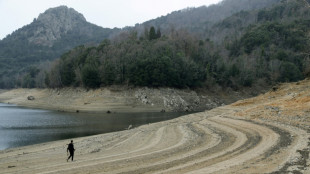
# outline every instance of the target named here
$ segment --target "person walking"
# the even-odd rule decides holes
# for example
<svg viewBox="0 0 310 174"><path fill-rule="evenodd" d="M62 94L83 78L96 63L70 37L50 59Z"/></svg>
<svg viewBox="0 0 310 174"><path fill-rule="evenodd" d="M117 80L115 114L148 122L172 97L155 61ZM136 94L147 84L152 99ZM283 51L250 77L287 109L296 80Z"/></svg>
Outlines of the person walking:
<svg viewBox="0 0 310 174"><path fill-rule="evenodd" d="M70 155L67 160L67 163L68 161L71 157L73 162L74 155L74 151L75 151L73 143L73 140L70 141L72 142L68 144L67 152L67 154L69 150Z"/></svg>

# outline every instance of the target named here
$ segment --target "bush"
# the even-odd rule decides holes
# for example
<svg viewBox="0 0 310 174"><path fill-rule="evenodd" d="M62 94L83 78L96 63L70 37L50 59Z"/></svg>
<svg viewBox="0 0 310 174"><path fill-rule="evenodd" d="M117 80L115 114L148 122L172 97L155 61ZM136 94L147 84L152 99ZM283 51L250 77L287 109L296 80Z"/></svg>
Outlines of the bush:
<svg viewBox="0 0 310 174"><path fill-rule="evenodd" d="M280 76L279 81L284 82L292 82L297 81L303 79L303 75L302 74L295 64L288 62L283 62L281 66L280 71L281 75Z"/></svg>

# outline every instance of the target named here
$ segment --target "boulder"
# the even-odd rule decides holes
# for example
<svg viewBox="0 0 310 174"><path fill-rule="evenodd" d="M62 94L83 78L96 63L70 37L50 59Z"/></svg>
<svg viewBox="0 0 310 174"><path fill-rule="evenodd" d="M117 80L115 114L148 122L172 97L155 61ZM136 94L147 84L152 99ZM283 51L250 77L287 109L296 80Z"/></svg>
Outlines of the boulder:
<svg viewBox="0 0 310 174"><path fill-rule="evenodd" d="M28 96L27 99L30 100L35 100L35 97L33 96Z"/></svg>

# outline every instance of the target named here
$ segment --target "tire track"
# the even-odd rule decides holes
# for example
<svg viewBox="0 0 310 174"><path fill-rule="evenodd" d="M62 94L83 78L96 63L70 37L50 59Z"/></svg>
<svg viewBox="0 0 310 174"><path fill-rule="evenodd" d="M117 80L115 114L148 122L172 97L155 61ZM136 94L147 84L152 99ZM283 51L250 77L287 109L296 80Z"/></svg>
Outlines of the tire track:
<svg viewBox="0 0 310 174"><path fill-rule="evenodd" d="M296 144L301 139L300 130L292 128L286 128L285 125L275 125L244 120L231 116L233 112L229 107L222 107L207 112L194 114L165 122L157 123L137 128L119 133L95 136L80 139L76 141L76 146L80 145L79 152L76 156L77 161L70 163L65 162L66 157L63 154L65 149L61 145L64 141L55 143L25 148L15 151L0 154L0 170L2 174L11 173L46 173L123 173L127 174L146 173L167 173L171 174L190 173L196 174L217 173L252 173L259 170L265 173L275 171L280 165L284 165L288 158L294 158L294 151L299 148ZM289 144L283 143L286 138L294 136ZM292 150L286 152L281 148L291 148ZM263 167L269 162L273 163L268 167ZM280 158L286 155L289 156L286 158ZM26 154L20 154L25 150ZM306 133L301 136L306 137ZM7 167L17 165L14 167Z"/></svg>
<svg viewBox="0 0 310 174"><path fill-rule="evenodd" d="M162 139L158 139L157 143L154 143L154 140L151 141L153 145L148 148L138 149L125 155L127 155L127 157L121 157L111 160L101 161L94 163L89 164L91 165L84 165L70 168L70 170L75 170L82 167L90 167L104 164L106 169L107 168L111 165L114 166L116 162L120 165L126 164L129 165L129 160L132 161L136 158L138 159L145 158L145 156L153 156L164 151L169 151L169 149L183 145L183 138L179 138L174 144L166 146L164 149L158 148L152 148L155 147L160 146L159 143ZM99 159L105 159L108 157L103 157ZM161 129L166 129L166 127L162 127ZM119 156L121 154L116 154L116 156ZM52 171L55 172L59 172L57 171ZM170 138L172 137L167 136Z"/></svg>

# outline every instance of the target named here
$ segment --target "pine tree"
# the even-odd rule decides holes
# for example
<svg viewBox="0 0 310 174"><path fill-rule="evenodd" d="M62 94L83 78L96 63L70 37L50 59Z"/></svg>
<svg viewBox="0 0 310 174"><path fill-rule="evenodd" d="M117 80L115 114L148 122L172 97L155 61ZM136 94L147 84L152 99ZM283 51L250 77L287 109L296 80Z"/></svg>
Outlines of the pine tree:
<svg viewBox="0 0 310 174"><path fill-rule="evenodd" d="M158 38L157 37L156 32L154 27L153 26L150 28L149 35L149 40L153 40Z"/></svg>

